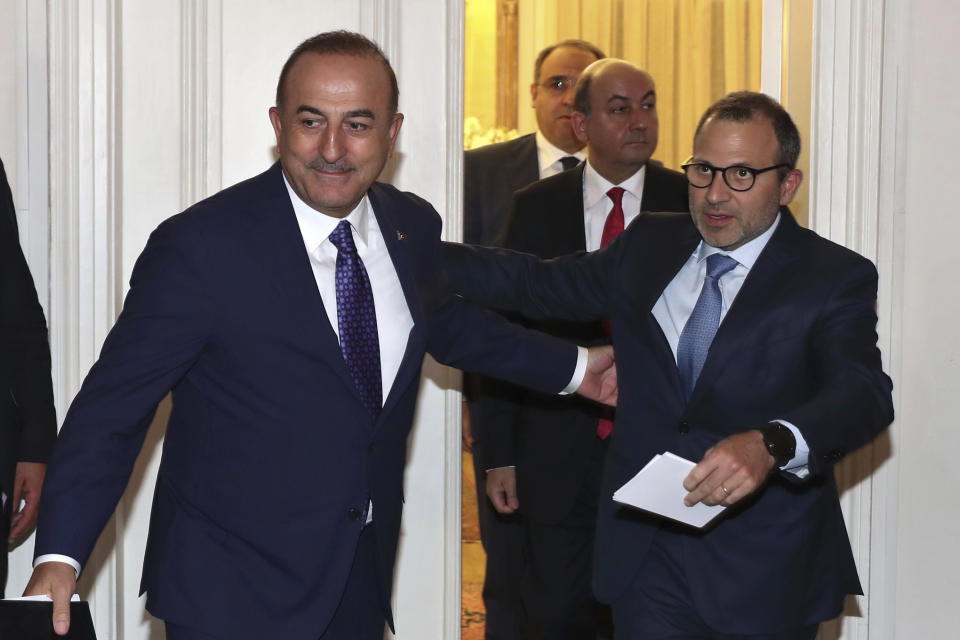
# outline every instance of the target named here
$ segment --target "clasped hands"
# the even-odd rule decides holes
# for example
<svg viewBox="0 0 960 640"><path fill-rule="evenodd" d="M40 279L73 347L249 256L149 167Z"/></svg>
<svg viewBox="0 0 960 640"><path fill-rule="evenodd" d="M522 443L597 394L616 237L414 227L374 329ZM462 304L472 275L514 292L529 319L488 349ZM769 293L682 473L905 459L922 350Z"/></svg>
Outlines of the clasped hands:
<svg viewBox="0 0 960 640"><path fill-rule="evenodd" d="M600 403L616 407L618 390L614 351L611 345L588 348L588 356L587 367L584 379L576 390L577 394Z"/></svg>

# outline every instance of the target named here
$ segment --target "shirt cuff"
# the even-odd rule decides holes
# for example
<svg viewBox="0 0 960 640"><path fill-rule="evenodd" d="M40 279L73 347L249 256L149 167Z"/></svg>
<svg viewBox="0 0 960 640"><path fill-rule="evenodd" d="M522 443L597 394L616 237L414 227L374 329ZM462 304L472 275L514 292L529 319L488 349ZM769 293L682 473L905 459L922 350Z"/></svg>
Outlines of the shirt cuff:
<svg viewBox="0 0 960 640"><path fill-rule="evenodd" d="M71 557L59 554L42 554L44 555L37 556L33 564L34 569L40 564L57 561L71 565L75 571L75 577L78 578L81 570L81 567L79 563Z"/></svg>
<svg viewBox="0 0 960 640"><path fill-rule="evenodd" d="M578 352L576 366L572 377L569 383L558 395L568 395L574 393L580 386L585 378L588 360L588 352L587 348L581 346L577 346Z"/></svg>
<svg viewBox="0 0 960 640"><path fill-rule="evenodd" d="M800 479L804 479L809 476L809 469L808 465L809 453L809 447L806 441L797 427L791 423L781 419L773 421L784 425L793 433L796 443L795 456L780 469L796 476Z"/></svg>

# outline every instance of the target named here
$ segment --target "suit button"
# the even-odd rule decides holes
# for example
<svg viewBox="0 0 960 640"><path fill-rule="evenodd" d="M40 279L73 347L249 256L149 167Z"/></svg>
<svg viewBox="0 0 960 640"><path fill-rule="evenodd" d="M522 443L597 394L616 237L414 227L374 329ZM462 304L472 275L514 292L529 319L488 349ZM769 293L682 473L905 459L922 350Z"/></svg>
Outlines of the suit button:
<svg viewBox="0 0 960 640"><path fill-rule="evenodd" d="M374 449L374 445L372 443L368 445L367 449L368 453L372 453Z"/></svg>
<svg viewBox="0 0 960 640"><path fill-rule="evenodd" d="M354 508L349 508L347 514L348 518L355 521L360 519L361 515L361 510Z"/></svg>
<svg viewBox="0 0 960 640"><path fill-rule="evenodd" d="M690 429L690 424L685 421L679 421L677 425L677 429L679 433L684 434L688 433Z"/></svg>

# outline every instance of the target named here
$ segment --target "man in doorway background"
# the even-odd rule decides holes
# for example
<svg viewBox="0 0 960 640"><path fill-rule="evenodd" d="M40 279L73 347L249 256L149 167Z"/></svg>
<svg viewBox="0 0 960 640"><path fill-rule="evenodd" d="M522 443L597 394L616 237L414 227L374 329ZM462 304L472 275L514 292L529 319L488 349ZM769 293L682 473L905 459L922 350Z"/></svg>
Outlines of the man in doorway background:
<svg viewBox="0 0 960 640"><path fill-rule="evenodd" d="M610 434L611 414L593 403L541 394L500 383L500 392L487 398L484 416L490 421L487 484L488 496L499 513L523 513L524 543L523 600L532 638L586 640L610 635L609 611L597 603L592 593L593 552L600 479ZM658 143L657 94L652 76L627 61L607 58L587 66L576 85L573 133L587 149L587 160L574 169L543 179L515 193L501 246L549 258L579 251L596 251L610 242L645 211L687 211L687 184L684 175L649 160ZM603 322L546 322L533 322L532 327L581 344L607 344L611 340Z"/></svg>
<svg viewBox="0 0 960 640"><path fill-rule="evenodd" d="M573 345L515 327L448 294L437 280L441 217L421 198L375 181L392 152L402 123L395 74L379 48L360 34L338 31L311 37L295 49L281 71L271 119L281 160L262 174L220 192L159 225L135 265L125 306L69 411L48 471L38 528L35 569L25 593L52 596L54 630L62 636L69 629L69 600L76 578L123 491L158 402L172 389L173 399L155 491L141 583L150 612L165 621L167 640L318 638L325 640L382 640L385 622L393 627L390 598L402 503L402 476L425 352L441 362L498 375L551 393L577 389L581 371L587 374L578 390L601 398L599 372L612 365L611 353L592 350L589 359Z"/></svg>
<svg viewBox="0 0 960 640"><path fill-rule="evenodd" d="M491 246L504 233L514 192L530 184L573 167L585 158L584 142L575 135L571 126L574 107L574 88L583 68L606 56L597 46L582 40L565 40L542 49L536 57L530 93L537 123L537 131L512 140L466 151L464 157L464 242ZM516 640L521 638L522 615L520 597L523 564L521 514L498 514L486 497L486 471L492 463L489 459L494 429L498 427L488 415L487 399L502 394L498 382L469 375L464 376L468 410L464 412L464 443L473 454L481 539L487 560L482 594L486 612L485 633L486 640ZM553 230L546 228L540 231L548 236Z"/></svg>
<svg viewBox="0 0 960 640"><path fill-rule="evenodd" d="M871 441L893 421L891 382L882 369L876 330L877 270L867 259L798 226L788 208L803 178L796 165L801 139L791 117L777 102L762 94L738 91L708 107L695 132L692 156L684 166L689 185L690 215L652 214L639 218L605 250L543 262L529 255L450 245L444 251L449 275L469 298L514 309L533 317L553 316L582 321L610 317L622 390L601 487L597 526L595 584L598 598L612 605L617 638L813 640L821 622L840 615L846 595L862 593L832 470L844 456ZM615 503L612 494L655 456L667 451L698 462L683 482L687 503L724 504L728 509L706 530L691 529Z"/></svg>

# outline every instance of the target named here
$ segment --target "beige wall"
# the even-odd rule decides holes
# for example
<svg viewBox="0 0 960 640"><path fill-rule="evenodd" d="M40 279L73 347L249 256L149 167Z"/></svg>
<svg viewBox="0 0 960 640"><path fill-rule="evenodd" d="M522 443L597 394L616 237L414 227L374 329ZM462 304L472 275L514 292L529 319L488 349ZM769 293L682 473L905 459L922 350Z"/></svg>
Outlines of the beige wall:
<svg viewBox="0 0 960 640"><path fill-rule="evenodd" d="M813 31L814 0L785 0L783 18L783 42L781 92L780 101L790 113L800 131L803 145L797 167L803 171L805 178L791 205L791 209L802 225L807 227L809 215L810 161L811 79L812 71L811 67Z"/></svg>

